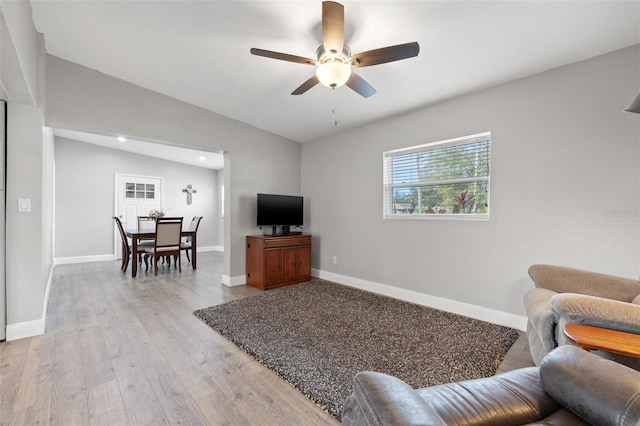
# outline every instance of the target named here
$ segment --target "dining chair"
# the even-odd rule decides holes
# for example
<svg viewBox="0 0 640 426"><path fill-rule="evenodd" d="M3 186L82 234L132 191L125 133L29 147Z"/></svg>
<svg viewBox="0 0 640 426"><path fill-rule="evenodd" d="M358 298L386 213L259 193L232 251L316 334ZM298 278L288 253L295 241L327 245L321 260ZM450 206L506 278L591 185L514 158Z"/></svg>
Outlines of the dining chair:
<svg viewBox="0 0 640 426"><path fill-rule="evenodd" d="M192 248L192 237L188 236L181 244L181 250L185 251L188 261L191 262L191 260L189 256L189 252ZM193 231L197 232L200 222L203 217L201 216L194 216L191 222L189 229Z"/></svg>
<svg viewBox="0 0 640 426"><path fill-rule="evenodd" d="M147 230L154 230L155 228L155 223L156 219L155 217L147 216L139 216L137 217L138 223L138 231Z"/></svg>
<svg viewBox="0 0 640 426"><path fill-rule="evenodd" d="M121 237L122 243L122 260L121 269L125 272L128 266L131 253L131 247L128 240L127 236L121 221L118 217L113 217L114 220L118 228Z"/></svg>
<svg viewBox="0 0 640 426"><path fill-rule="evenodd" d="M154 275L157 276L158 268L158 258L173 255L177 263L179 271L181 272L181 265L180 254L182 225L183 217L164 217L156 219L155 236L154 245L151 247L145 247L143 248L146 271L148 271L148 259L152 256L154 267Z"/></svg>
<svg viewBox="0 0 640 426"><path fill-rule="evenodd" d="M149 231L155 231L156 218L151 216L138 216L137 219L138 227L138 231L148 230ZM138 247L144 246L147 247L152 247L155 239L141 239L138 243ZM142 256L140 253L138 256L138 263L142 263Z"/></svg>

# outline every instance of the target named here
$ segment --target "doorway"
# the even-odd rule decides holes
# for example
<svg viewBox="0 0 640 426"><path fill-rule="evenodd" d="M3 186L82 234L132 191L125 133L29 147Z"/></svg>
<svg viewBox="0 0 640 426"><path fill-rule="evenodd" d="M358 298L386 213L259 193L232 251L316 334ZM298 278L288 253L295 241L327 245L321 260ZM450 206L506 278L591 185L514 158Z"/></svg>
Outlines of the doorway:
<svg viewBox="0 0 640 426"><path fill-rule="evenodd" d="M115 216L119 217L123 224L124 229L136 229L138 225L137 220L138 216L147 216L151 210L163 208L163 178L161 177L121 174L116 174L115 185L116 185L115 192L116 196L115 205ZM118 230L114 228L114 235L115 259L121 259L122 255L122 247L119 242L120 236Z"/></svg>

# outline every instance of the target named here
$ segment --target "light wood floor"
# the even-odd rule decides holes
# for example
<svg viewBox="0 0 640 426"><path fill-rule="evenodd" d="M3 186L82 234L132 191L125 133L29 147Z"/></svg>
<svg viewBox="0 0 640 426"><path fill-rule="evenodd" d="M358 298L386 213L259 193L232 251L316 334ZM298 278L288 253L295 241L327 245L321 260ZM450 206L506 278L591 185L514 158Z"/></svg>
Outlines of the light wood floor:
<svg viewBox="0 0 640 426"><path fill-rule="evenodd" d="M143 271L134 279L120 271L118 261L56 266L48 307L45 335L0 344L0 425L56 424L61 425L160 425L164 424L229 425L334 425L338 422L280 378L193 316L193 310L260 293L254 288L243 286L229 288L220 284L222 269L222 253L199 253L199 270L193 271L183 256L183 272L160 269L157 278ZM532 364L525 339L520 337L501 365L502 371Z"/></svg>

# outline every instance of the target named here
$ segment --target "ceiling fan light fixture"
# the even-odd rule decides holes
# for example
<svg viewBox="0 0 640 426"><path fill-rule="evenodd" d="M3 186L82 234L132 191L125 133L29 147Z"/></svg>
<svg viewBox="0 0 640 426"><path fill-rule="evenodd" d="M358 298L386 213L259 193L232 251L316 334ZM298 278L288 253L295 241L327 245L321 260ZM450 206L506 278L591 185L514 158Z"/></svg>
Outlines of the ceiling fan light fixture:
<svg viewBox="0 0 640 426"><path fill-rule="evenodd" d="M417 56L419 52L419 46L418 42L405 43L361 52L353 56L348 45L344 43L344 6L336 1L322 1L322 43L316 50L317 60L284 53L255 48L250 49L251 54L284 61L315 66L316 73L290 93L293 95L300 95L319 84L331 88L336 88L345 85L363 97L367 98L375 94L377 90L355 72L352 72L351 68L367 67L407 59Z"/></svg>
<svg viewBox="0 0 640 426"><path fill-rule="evenodd" d="M321 84L327 87L336 88L345 84L348 80L351 74L351 67L347 64L338 59L333 59L320 64L316 69L316 75Z"/></svg>

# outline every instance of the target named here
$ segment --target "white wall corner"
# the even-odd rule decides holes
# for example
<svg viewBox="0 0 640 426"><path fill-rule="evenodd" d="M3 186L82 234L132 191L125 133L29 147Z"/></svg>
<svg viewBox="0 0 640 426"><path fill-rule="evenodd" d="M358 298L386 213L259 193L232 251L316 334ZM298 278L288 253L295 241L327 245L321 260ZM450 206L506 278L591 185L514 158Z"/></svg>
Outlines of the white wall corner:
<svg viewBox="0 0 640 426"><path fill-rule="evenodd" d="M487 308L449 299L391 286L386 284L378 283L316 269L312 269L312 275L316 277L352 287L368 291L401 300L433 308L512 328L522 331L526 331L527 317Z"/></svg>
<svg viewBox="0 0 640 426"><path fill-rule="evenodd" d="M46 325L48 302L53 279L53 274L55 266L52 266L50 269L48 278L47 285L45 292L43 311L42 316L43 328L43 332L44 334L44 329Z"/></svg>
<svg viewBox="0 0 640 426"><path fill-rule="evenodd" d="M223 285L230 287L244 285L246 284L246 275L231 277L228 276L223 274L221 278L221 281Z"/></svg>

